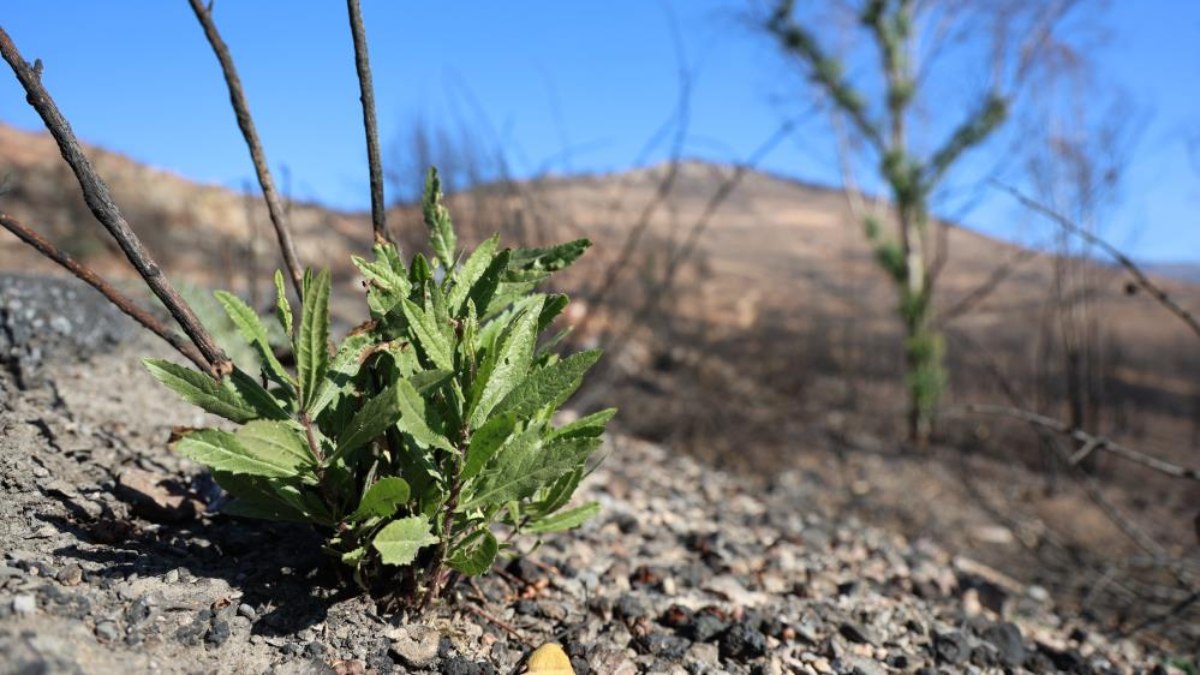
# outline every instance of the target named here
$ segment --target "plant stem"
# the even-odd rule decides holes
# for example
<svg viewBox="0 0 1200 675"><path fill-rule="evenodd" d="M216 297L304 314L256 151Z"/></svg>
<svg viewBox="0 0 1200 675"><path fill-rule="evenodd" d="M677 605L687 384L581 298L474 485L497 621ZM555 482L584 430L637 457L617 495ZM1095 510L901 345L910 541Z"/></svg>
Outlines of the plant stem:
<svg viewBox="0 0 1200 675"><path fill-rule="evenodd" d="M384 201L383 175L372 78L369 58L368 43L359 0L347 0L350 24L355 53L355 63L360 86L360 94L367 148L372 209L372 223L376 243L384 243L393 241L386 225L386 205Z"/></svg>
<svg viewBox="0 0 1200 675"><path fill-rule="evenodd" d="M435 553L434 561L427 579L427 590L421 605L421 612L425 611L441 591L440 577L444 569L446 556L449 548L448 543L453 524L453 517L459 498L462 485L460 478L461 463L458 458L464 454L466 450L460 450L448 459L453 465L450 492L444 507L441 535Z"/></svg>
<svg viewBox="0 0 1200 675"><path fill-rule="evenodd" d="M10 66L26 93L29 104L36 110L58 145L61 154L75 175L89 209L116 241L126 257L153 292L163 303L209 364L206 370L219 377L231 372L233 364L203 327L191 308L176 291L125 219L114 201L107 185L95 171L74 134L72 129L41 81L41 61L32 65L25 61L6 31L0 28L0 54Z"/></svg>
<svg viewBox="0 0 1200 675"><path fill-rule="evenodd" d="M160 337L201 369L215 378L219 376L197 348L184 337L169 328L98 275L95 271L79 262L39 234L7 214L0 212L0 225L53 261L65 268L97 290L121 311Z"/></svg>
<svg viewBox="0 0 1200 675"><path fill-rule="evenodd" d="M285 212L267 163L266 157L247 103L243 88L232 57L213 20L210 9L202 0L189 0L192 9L203 30L210 45L220 64L238 124L249 150L256 173L291 281L298 298L302 298L302 269L289 231Z"/></svg>

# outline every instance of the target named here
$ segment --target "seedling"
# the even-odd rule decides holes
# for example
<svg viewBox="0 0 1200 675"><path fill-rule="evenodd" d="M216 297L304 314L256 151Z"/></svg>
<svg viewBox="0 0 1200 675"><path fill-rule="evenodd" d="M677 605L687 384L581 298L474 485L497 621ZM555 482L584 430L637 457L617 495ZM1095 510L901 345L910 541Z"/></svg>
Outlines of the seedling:
<svg viewBox="0 0 1200 675"><path fill-rule="evenodd" d="M293 345L295 372L285 368L268 342L268 329L254 310L231 293L216 294L241 337L259 356L250 373L237 364L223 380L167 360L147 359L145 364L156 378L190 402L237 425L235 431L213 428L188 431L175 445L178 452L210 468L217 482L235 499L223 511L238 516L311 524L325 536L324 550L349 567L357 584L405 606L425 606L440 594L452 572L472 577L486 572L511 539L502 544L495 532L542 534L576 527L598 511L597 503L565 508L589 467L613 408L558 427L552 419L600 355L596 350L559 357L554 349L566 332L541 342L539 338L569 303L566 295L535 292L538 285L576 260L591 244L585 239L540 249L501 249L496 235L463 258L435 171L429 171L422 207L433 254L430 260L418 252L406 266L394 244L377 241L373 260L352 259L364 278L370 319L330 348L330 272L304 274L298 322L288 301L282 273L276 273L276 320Z"/></svg>

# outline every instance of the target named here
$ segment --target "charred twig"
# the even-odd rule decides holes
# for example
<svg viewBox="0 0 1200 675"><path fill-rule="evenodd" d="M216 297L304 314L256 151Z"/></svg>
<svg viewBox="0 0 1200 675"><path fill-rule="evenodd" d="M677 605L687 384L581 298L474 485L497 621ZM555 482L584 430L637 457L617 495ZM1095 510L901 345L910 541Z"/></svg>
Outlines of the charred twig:
<svg viewBox="0 0 1200 675"><path fill-rule="evenodd" d="M71 272L78 278L92 286L124 313L157 335L204 371L215 377L216 373L201 352L183 336L172 330L102 278L92 269L80 263L58 247L19 221L0 211L0 225L45 256Z"/></svg>
<svg viewBox="0 0 1200 675"><path fill-rule="evenodd" d="M1174 477L1200 481L1200 470L1183 466L1162 460L1140 451L1129 448L1104 437L1091 434L1083 430L1072 427L1058 420L1021 409L1003 406L971 404L963 407L963 411L968 413L1005 416L1032 424L1071 438L1085 447L1095 445L1095 449L1105 451L1156 471Z"/></svg>
<svg viewBox="0 0 1200 675"><path fill-rule="evenodd" d="M41 62L30 64L26 62L7 33L0 27L0 54L9 65L26 92L28 102L38 113L58 145L61 154L74 173L90 211L112 236L135 269L180 325L206 361L205 370L219 377L232 371L232 363L201 324L190 307L176 291L125 219L114 201L107 185L95 171L76 138L69 124L41 82Z"/></svg>
<svg viewBox="0 0 1200 675"><path fill-rule="evenodd" d="M529 644L529 640L522 635L517 629L483 609L477 606L469 604L462 605L469 611L491 623L512 636L520 642L524 644Z"/></svg>
<svg viewBox="0 0 1200 675"><path fill-rule="evenodd" d="M384 201L384 185L371 70L370 65L367 39L359 0L347 0L349 18L355 53L355 61L360 87L364 126L366 136L370 181L372 212L372 221L375 241L379 243L392 241L386 222L386 205Z"/></svg>
<svg viewBox="0 0 1200 675"><path fill-rule="evenodd" d="M1156 301L1184 322L1200 338L1200 322L1192 312L1180 305L1144 273L1141 268L1126 255L1110 243L1078 225L1066 216L1027 196L1011 186L997 183L997 185L1024 206L1054 221L1066 231L1101 249L1129 272L1137 286L1143 289Z"/></svg>
<svg viewBox="0 0 1200 675"><path fill-rule="evenodd" d="M200 0L189 0L192 10L203 29L206 37L220 64L230 95L230 99L239 127L248 147L285 263L295 291L299 298L302 294L302 278L303 268L298 259L288 226L283 204L277 191L247 103L243 88L228 47L222 39L212 18L210 7Z"/></svg>

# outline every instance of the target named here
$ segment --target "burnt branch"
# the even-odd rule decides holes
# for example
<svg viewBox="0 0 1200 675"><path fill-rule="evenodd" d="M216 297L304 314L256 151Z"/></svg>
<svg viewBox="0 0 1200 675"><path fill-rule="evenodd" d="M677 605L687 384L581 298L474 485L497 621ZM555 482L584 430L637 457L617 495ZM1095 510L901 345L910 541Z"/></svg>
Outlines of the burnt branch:
<svg viewBox="0 0 1200 675"><path fill-rule="evenodd" d="M1196 335L1200 338L1200 322L1193 313L1179 304L1160 286L1148 277L1138 265L1116 247L1072 221L1064 215L1029 197L1012 187L1004 184L996 184L1027 208L1054 221L1064 230L1101 249L1123 267L1133 278L1136 285L1144 290L1157 302L1184 322Z"/></svg>
<svg viewBox="0 0 1200 675"><path fill-rule="evenodd" d="M303 268L298 259L289 229L283 203L275 186L260 139L250 113L242 85L229 49L221 37L212 18L211 7L198 0L189 0L192 9L201 26L212 49L220 64L238 124L247 145L278 241L285 264L294 289L299 298L302 294L302 280Z"/></svg>
<svg viewBox="0 0 1200 675"><path fill-rule="evenodd" d="M380 243L393 241L386 224L386 205L384 199L384 184L372 76L369 58L368 43L359 0L347 0L349 18L355 53L355 62L360 88L360 95L366 139L369 169L372 212L372 220L375 242Z"/></svg>
<svg viewBox="0 0 1200 675"><path fill-rule="evenodd" d="M8 214L0 212L0 225L45 256L63 267L98 291L121 311L160 337L201 369L216 378L217 374L202 353L183 336L171 329L99 276L94 270L80 263L42 236Z"/></svg>
<svg viewBox="0 0 1200 675"><path fill-rule="evenodd" d="M1162 460L1140 451L1122 445L1110 439L1081 430L1055 419L1017 408L1003 406L971 404L964 407L964 411L970 413L1010 417L1070 438L1079 443L1090 453L1096 451L1104 451L1172 477L1200 481L1200 469L1186 467Z"/></svg>
<svg viewBox="0 0 1200 675"><path fill-rule="evenodd" d="M76 177L88 208L115 240L134 268L179 324L203 357L205 369L219 377L231 371L232 363L201 324L190 307L177 292L121 214L108 187L92 166L67 121L41 82L41 63L27 63L7 33L0 27L0 54L9 65L26 92L28 103L36 110L59 147L60 152Z"/></svg>

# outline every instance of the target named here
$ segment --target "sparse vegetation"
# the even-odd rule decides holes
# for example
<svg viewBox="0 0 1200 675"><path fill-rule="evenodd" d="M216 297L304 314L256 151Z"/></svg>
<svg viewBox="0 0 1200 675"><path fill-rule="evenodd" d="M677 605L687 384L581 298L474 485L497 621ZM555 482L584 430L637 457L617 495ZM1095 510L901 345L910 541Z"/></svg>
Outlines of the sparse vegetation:
<svg viewBox="0 0 1200 675"><path fill-rule="evenodd" d="M564 511L614 410L605 410L557 428L551 419L599 357L597 350L560 358L552 351L556 339L539 346L538 337L567 306L567 296L532 293L535 286L579 257L590 244L585 239L546 249L498 249L498 236L487 240L462 260L450 217L443 205L436 171L429 172L423 210L436 256L430 262L418 252L406 266L392 243L377 241L374 260L354 259L366 280L371 320L348 335L335 350L329 350L329 272L304 275L303 304L298 323L287 300L282 273L277 273L277 322L290 339L296 363L295 374L284 368L269 344L267 330L252 308L228 292L217 296L248 346L258 351L261 372L236 370L223 381L165 360L146 361L154 376L193 404L240 425L234 432L215 428L188 431L177 444L177 451L209 467L220 485L236 499L225 510L236 515L313 524L326 534L326 551L353 569L356 582L402 605L427 604L445 586L447 569L470 577L486 572L504 547L491 530L494 523L506 525L512 534L553 532L577 526L597 511L595 502Z"/></svg>

